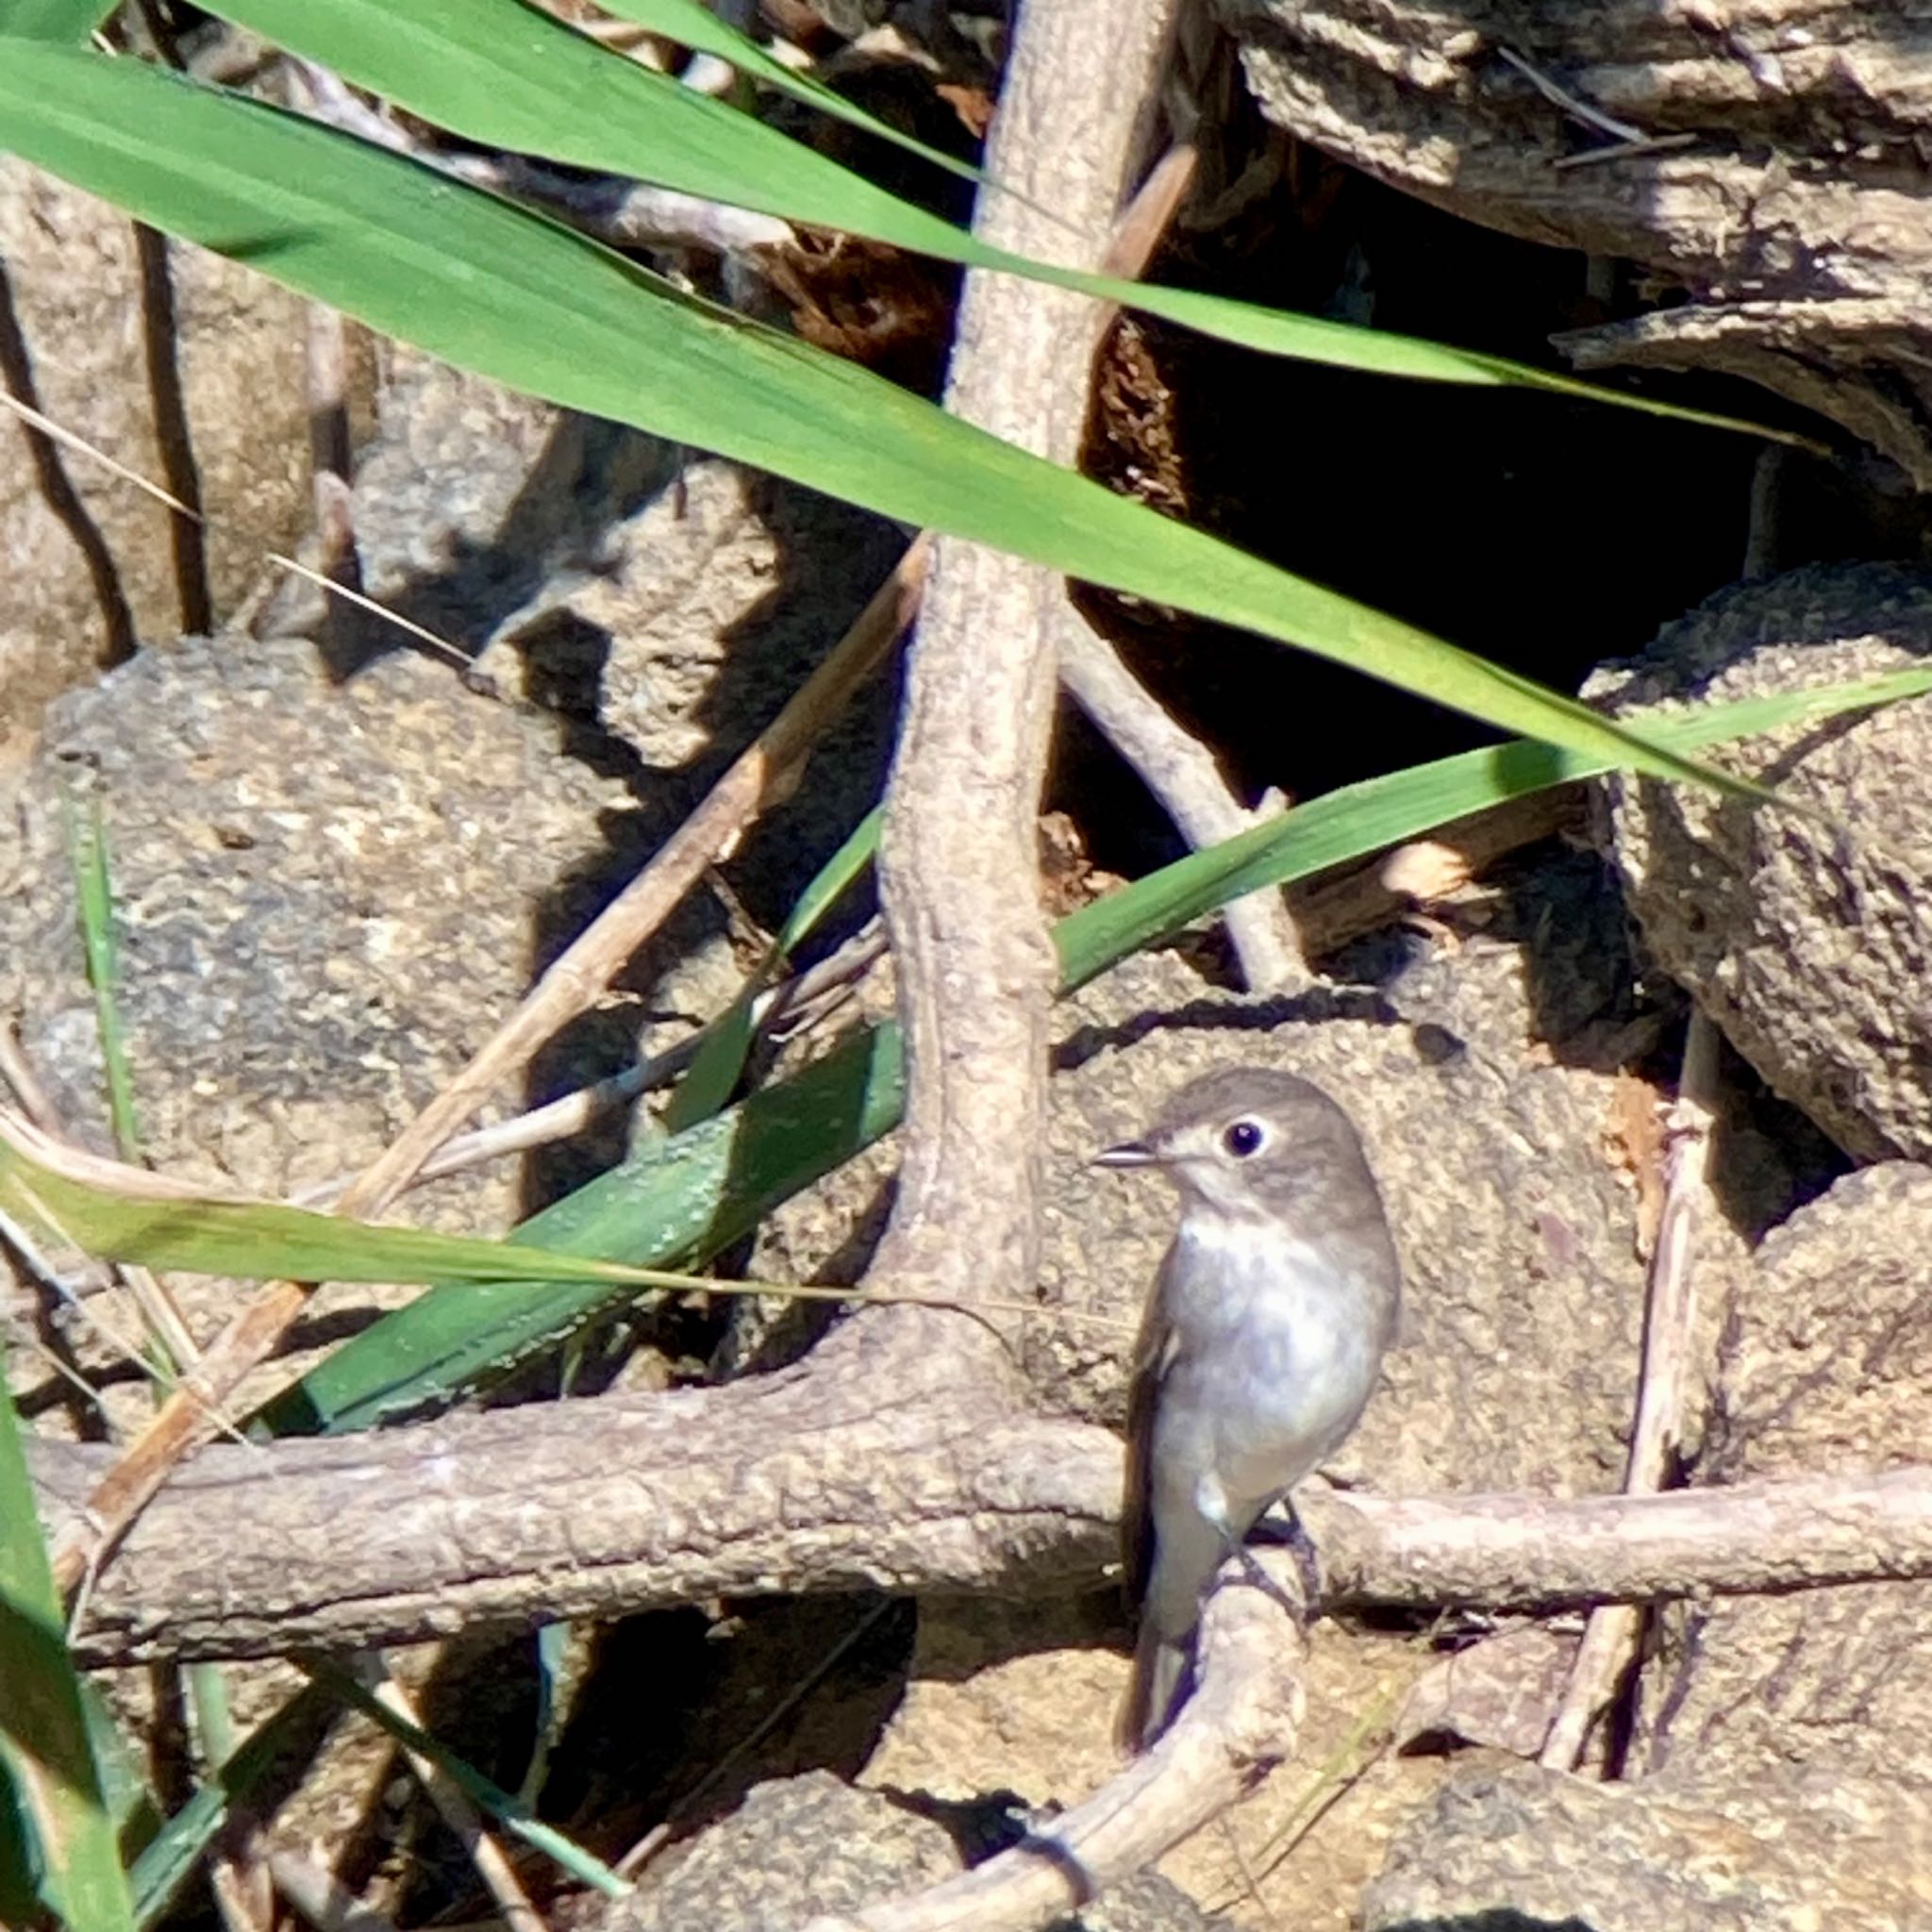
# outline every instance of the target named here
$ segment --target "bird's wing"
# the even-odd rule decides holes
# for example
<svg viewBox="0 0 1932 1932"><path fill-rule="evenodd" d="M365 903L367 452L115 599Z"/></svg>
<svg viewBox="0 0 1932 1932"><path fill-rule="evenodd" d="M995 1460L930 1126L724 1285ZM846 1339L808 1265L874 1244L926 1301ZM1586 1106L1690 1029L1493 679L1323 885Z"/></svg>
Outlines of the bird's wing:
<svg viewBox="0 0 1932 1932"><path fill-rule="evenodd" d="M1167 1311L1167 1283L1173 1257L1170 1250L1148 1298L1132 1358L1126 1425L1126 1474L1122 1516L1124 1587L1130 1606L1138 1608L1144 1595L1156 1554L1151 1494L1151 1468L1154 1427L1161 1385L1173 1362L1178 1341Z"/></svg>
<svg viewBox="0 0 1932 1932"><path fill-rule="evenodd" d="M1147 1301L1134 1352L1128 1402L1126 1471L1122 1520L1124 1586L1130 1608L1140 1614L1150 1584L1158 1549L1151 1486L1154 1431L1162 1388L1177 1354L1178 1339L1167 1308L1167 1288L1173 1258L1171 1249ZM1160 1727L1173 1702L1178 1672L1184 1667L1186 1651L1162 1639L1150 1619L1141 1614L1133 1674L1116 1724L1116 1740L1129 1756L1144 1749Z"/></svg>

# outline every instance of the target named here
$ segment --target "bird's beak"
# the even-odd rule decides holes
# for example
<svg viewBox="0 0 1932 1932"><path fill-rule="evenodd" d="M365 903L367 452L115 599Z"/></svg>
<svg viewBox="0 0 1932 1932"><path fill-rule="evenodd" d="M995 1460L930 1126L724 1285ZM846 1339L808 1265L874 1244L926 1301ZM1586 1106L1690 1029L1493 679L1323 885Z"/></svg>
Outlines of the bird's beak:
<svg viewBox="0 0 1932 1932"><path fill-rule="evenodd" d="M1129 1169L1159 1164L1159 1156L1145 1141L1127 1141L1108 1147L1093 1157L1091 1164L1110 1168Z"/></svg>

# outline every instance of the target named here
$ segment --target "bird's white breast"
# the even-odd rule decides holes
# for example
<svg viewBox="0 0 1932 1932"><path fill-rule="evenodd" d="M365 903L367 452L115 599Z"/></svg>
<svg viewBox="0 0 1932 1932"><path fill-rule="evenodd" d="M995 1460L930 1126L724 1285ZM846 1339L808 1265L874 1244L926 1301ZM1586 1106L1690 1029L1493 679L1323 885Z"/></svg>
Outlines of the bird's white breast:
<svg viewBox="0 0 1932 1932"><path fill-rule="evenodd" d="M1362 1290L1322 1246L1255 1221L1194 1215L1184 1225L1166 1274L1166 1309L1177 1347L1168 1391L1212 1416L1213 1459L1231 1493L1274 1495L1333 1450L1353 1424L1373 1389L1377 1366Z"/></svg>

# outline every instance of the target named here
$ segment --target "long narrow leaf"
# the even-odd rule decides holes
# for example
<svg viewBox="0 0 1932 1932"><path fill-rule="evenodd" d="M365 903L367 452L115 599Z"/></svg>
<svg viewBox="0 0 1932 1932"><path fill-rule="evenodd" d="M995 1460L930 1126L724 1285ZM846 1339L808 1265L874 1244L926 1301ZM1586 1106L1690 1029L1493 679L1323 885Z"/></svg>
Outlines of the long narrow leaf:
<svg viewBox="0 0 1932 1932"><path fill-rule="evenodd" d="M78 1677L66 1645L60 1604L49 1568L13 1405L5 1378L5 1348L0 1344L0 1766L38 1867L41 1894L71 1932L133 1932L132 1902L120 1860L115 1825L89 1733Z"/></svg>
<svg viewBox="0 0 1932 1932"><path fill-rule="evenodd" d="M660 1124L666 1132L676 1133L713 1114L727 1102L738 1082L752 1041L756 1001L772 971L810 935L819 922L874 860L883 812L876 808L864 819L807 886L772 945L768 956L747 978L737 998L710 1031L665 1108Z"/></svg>
<svg viewBox="0 0 1932 1932"><path fill-rule="evenodd" d="M1334 790L1285 815L1180 860L1066 917L1055 929L1064 991L1079 987L1122 958L1252 891L1300 879L1503 802L1600 774L1611 767L1600 759L1540 743L1519 741L1477 750ZM1795 724L1899 702L1932 691L1932 671L1911 668L1860 682L1767 695L1652 718L1653 729L1686 753Z"/></svg>
<svg viewBox="0 0 1932 1932"><path fill-rule="evenodd" d="M321 1688L308 1684L265 1720L158 1830L133 1862L130 1874L137 1922L144 1929L160 1917L215 1840L236 1804L251 1796L296 1742L318 1729L334 1702Z"/></svg>
<svg viewBox="0 0 1932 1932"><path fill-rule="evenodd" d="M119 971L113 905L105 826L98 796L91 800L84 823L70 798L66 802L66 833L75 887L77 916L88 979L92 991L108 1093L109 1117L116 1144L124 1161L137 1159L140 1137L133 1099L132 1072L120 1018L117 992Z"/></svg>
<svg viewBox="0 0 1932 1932"><path fill-rule="evenodd" d="M219 1273L465 1281L460 1291L433 1291L337 1351L263 1419L283 1430L357 1427L456 1393L640 1288L682 1285L663 1265L703 1259L749 1231L762 1213L887 1132L899 1116L902 1070L897 1028L862 1030L805 1072L687 1131L669 1138L522 1225L514 1244L362 1224L269 1204L213 1199L167 1178L64 1153L58 1161L25 1125L0 1114L0 1205L67 1231L99 1254ZM1480 808L1602 771L1605 761L1520 743L1469 753L1342 790L1159 871L1059 923L1062 987L1074 987L1133 949L1237 895L1326 869ZM1663 735L1688 747L1908 696L1932 689L1932 671L1911 670L1856 686L1758 698L1660 721Z"/></svg>
<svg viewBox="0 0 1932 1932"><path fill-rule="evenodd" d="M157 225L204 243L463 366L553 400L726 455L908 523L980 541L1091 582L1178 606L1318 653L1498 725L1662 774L1749 791L1524 677L1282 571L980 432L859 369L689 295L560 225L329 128L134 62L16 42L0 62L0 142Z"/></svg>
<svg viewBox="0 0 1932 1932"><path fill-rule="evenodd" d="M1086 274L995 249L755 118L629 61L515 0L222 0L216 10L470 140L646 181L764 213L857 234L958 263L1016 273L1141 310L1264 353L1410 378L1465 384L1525 386L1761 436L1768 431L1739 421L1610 391L1499 358L1191 291Z"/></svg>
<svg viewBox="0 0 1932 1932"><path fill-rule="evenodd" d="M214 1196L145 1172L56 1146L16 1116L0 1111L0 1209L51 1240L63 1239L100 1257L223 1275L373 1282L526 1281L534 1277L629 1288L666 1286L660 1274L584 1257L404 1226L382 1226L271 1202Z"/></svg>
<svg viewBox="0 0 1932 1932"><path fill-rule="evenodd" d="M352 1674L333 1661L314 1659L308 1666L314 1680L363 1714L408 1749L433 1762L483 1811L495 1819L508 1831L551 1858L567 1873L610 1898L626 1897L634 1888L601 1859L536 1817L529 1807L479 1772L429 1733L397 1714L369 1691Z"/></svg>
<svg viewBox="0 0 1932 1932"><path fill-rule="evenodd" d="M521 1224L519 1242L575 1254L645 1254L696 1261L748 1233L770 1206L791 1197L895 1125L903 1101L903 1065L897 1026L860 1030L806 1071L669 1140L655 1141L631 1159ZM460 1308L441 1291L430 1291L338 1349L258 1413L256 1423L275 1434L345 1433L437 1403L512 1367L629 1296L620 1290L527 1283L483 1283L460 1291L469 1299ZM365 1350L360 1342L380 1331L383 1343Z"/></svg>
<svg viewBox="0 0 1932 1932"><path fill-rule="evenodd" d="M709 54L731 64L746 76L960 177L979 182L987 179L980 171L918 141L868 113L814 76L795 71L774 57L766 48L725 23L697 0L610 0L606 11L633 22L693 52Z"/></svg>
<svg viewBox="0 0 1932 1932"><path fill-rule="evenodd" d="M897 1123L902 1098L902 1047L895 1024L858 1032L814 1065L687 1132L658 1143L521 1225L518 1241L659 1265L698 1261L748 1233L772 1208L862 1150ZM1312 875L1488 807L1603 772L1606 763L1527 743L1461 754L1327 794L1216 847L1190 856L1061 921L1056 930L1064 989L1073 989L1138 947L1248 891ZM260 1418L277 1432L345 1432L446 1400L541 1348L613 1302L610 1290L493 1285L422 1296L336 1350ZM1857 685L1743 701L1657 721L1657 729L1685 749L1921 694L1932 688L1932 671L1910 670Z"/></svg>

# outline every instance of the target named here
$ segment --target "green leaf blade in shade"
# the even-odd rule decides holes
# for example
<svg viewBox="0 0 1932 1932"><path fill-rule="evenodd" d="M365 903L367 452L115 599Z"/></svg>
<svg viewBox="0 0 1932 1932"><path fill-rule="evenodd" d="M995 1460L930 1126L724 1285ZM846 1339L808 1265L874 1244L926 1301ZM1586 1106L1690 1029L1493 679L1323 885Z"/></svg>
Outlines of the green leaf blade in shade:
<svg viewBox="0 0 1932 1932"><path fill-rule="evenodd" d="M134 1932L131 1897L120 1857L115 1822L89 1729L79 1678L66 1643L61 1606L52 1576L11 1395L0 1372L0 1760L20 1838L35 1866L40 1897L71 1932ZM0 1371L4 1373L6 1349L0 1342Z"/></svg>
<svg viewBox="0 0 1932 1932"><path fill-rule="evenodd" d="M874 808L809 882L792 908L766 958L748 977L735 1001L710 1028L686 1074L668 1102L660 1122L665 1132L676 1133L714 1114L729 1101L740 1080L754 1036L756 1001L778 961L788 958L816 928L820 921L874 861L883 811Z"/></svg>
<svg viewBox="0 0 1932 1932"><path fill-rule="evenodd" d="M430 1761L462 1790L472 1802L509 1832L550 1858L567 1873L609 1898L625 1897L635 1889L605 1862L536 1817L517 1797L502 1789L441 1741L374 1695L354 1674L333 1660L313 1657L304 1664L314 1681L364 1716L408 1749Z"/></svg>
<svg viewBox="0 0 1932 1932"><path fill-rule="evenodd" d="M664 1108L658 1124L663 1133L675 1135L712 1116L728 1104L748 1058L754 1035L756 1001L767 979L775 953L748 976L738 996L710 1027L701 1046Z"/></svg>
<svg viewBox="0 0 1932 1932"><path fill-rule="evenodd" d="M895 1024L857 1032L809 1068L616 1168L518 1228L519 1241L662 1267L701 1257L750 1231L766 1211L865 1148L897 1124L903 1094L902 1042ZM1161 869L1058 924L1063 991L1074 989L1132 951L1248 891L1301 879L1492 806L1603 772L1605 762L1519 743L1458 755L1345 789ZM258 1418L276 1433L343 1433L451 1399L545 1347L613 1302L611 1295L578 1289L432 1291L341 1346ZM1922 694L1932 688L1932 671L1908 670L1867 682L1685 712L1659 723L1665 735L1689 748Z"/></svg>
<svg viewBox="0 0 1932 1932"><path fill-rule="evenodd" d="M519 1242L571 1253L700 1260L750 1232L769 1206L791 1196L891 1130L903 1102L903 1072L898 1029L891 1024L857 1033L807 1070L675 1137L657 1143L519 1226ZM625 1291L525 1282L493 1284L425 1293L344 1344L258 1414L256 1424L274 1434L346 1433L440 1403L552 1345L585 1322L627 1298Z"/></svg>
<svg viewBox="0 0 1932 1932"><path fill-rule="evenodd" d="M652 72L512 0L222 0L218 12L470 140L658 185L791 221L840 230L960 264L1018 274L1155 315L1260 353L1416 379L1459 384L1524 386L1754 436L1799 441L1749 423L1609 390L1495 357L1206 294L1074 271L995 248L740 110Z"/></svg>
<svg viewBox="0 0 1932 1932"><path fill-rule="evenodd" d="M107 1088L110 1124L119 1156L129 1162L140 1158L140 1135L133 1097L133 1076L118 1007L119 966L115 917L105 824L99 796L92 797L84 822L71 795L63 800L65 825L86 973L93 997Z"/></svg>
<svg viewBox="0 0 1932 1932"><path fill-rule="evenodd" d="M1167 603L1324 656L1498 726L1662 775L1752 791L1522 676L1281 570L981 432L851 364L691 296L558 225L314 123L142 65L25 42L0 61L0 143L161 227L253 264L286 284L474 371L559 403L749 463L904 522L984 542L1094 584Z"/></svg>
<svg viewBox="0 0 1932 1932"><path fill-rule="evenodd" d="M332 1715L335 1701L312 1684L304 1687L266 1719L160 1827L133 1861L130 1873L137 1922L143 1931L160 1918L215 1840L237 1806L248 1799L281 1764L319 1740Z"/></svg>

